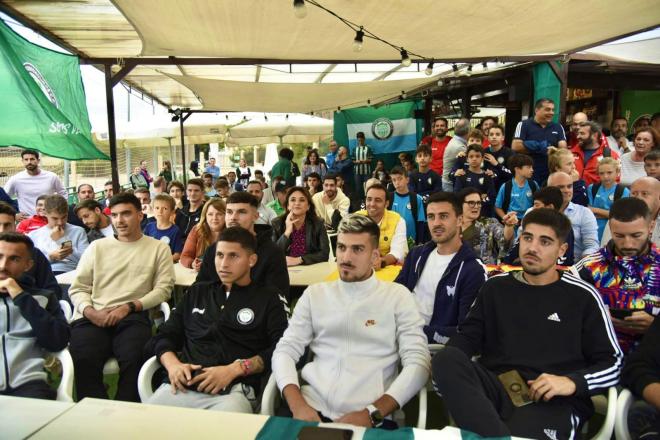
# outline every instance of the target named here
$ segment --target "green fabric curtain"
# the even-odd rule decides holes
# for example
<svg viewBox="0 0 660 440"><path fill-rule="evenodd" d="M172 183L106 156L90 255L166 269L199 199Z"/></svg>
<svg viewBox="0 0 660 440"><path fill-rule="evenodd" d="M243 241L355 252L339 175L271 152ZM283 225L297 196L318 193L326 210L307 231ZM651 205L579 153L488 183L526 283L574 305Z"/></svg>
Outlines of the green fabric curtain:
<svg viewBox="0 0 660 440"><path fill-rule="evenodd" d="M0 125L0 147L15 146L35 149L49 156L72 160L93 159L110 159L105 154L98 150L92 141L90 124L85 100L85 95L77 57L56 52L30 43L12 31L5 23L0 20L0 106L1 110Z"/></svg>
<svg viewBox="0 0 660 440"><path fill-rule="evenodd" d="M534 97L534 102L541 98L551 98L555 103L555 114L553 120L554 122L558 122L559 118L559 110L561 85L559 80L547 62L536 64L533 69Z"/></svg>

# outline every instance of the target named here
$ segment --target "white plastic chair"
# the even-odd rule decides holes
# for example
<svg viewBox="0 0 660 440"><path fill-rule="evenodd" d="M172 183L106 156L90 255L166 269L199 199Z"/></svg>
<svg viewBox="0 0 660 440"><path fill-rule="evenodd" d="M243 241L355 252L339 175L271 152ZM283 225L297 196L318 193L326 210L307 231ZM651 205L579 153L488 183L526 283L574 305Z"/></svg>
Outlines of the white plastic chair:
<svg viewBox="0 0 660 440"><path fill-rule="evenodd" d="M67 322L70 323L72 319L73 315L73 313L72 306L65 300L59 300L60 306L65 316Z"/></svg>
<svg viewBox="0 0 660 440"><path fill-rule="evenodd" d="M118 374L120 370L116 358L112 357L113 358L108 359L104 365L103 372L104 375ZM170 315L170 308L168 302L164 302L160 304L159 309L164 315L164 321L167 321Z"/></svg>
<svg viewBox="0 0 660 440"><path fill-rule="evenodd" d="M70 354L68 348L63 349L65 350L52 354L54 358L58 359L62 368L61 380L57 390L57 396L55 400L69 402L73 402L74 371L74 365Z"/></svg>
<svg viewBox="0 0 660 440"><path fill-rule="evenodd" d="M271 374L262 394L260 409L260 414L263 415L273 416L278 405L281 401L281 396L273 373ZM417 426L418 429L424 429L426 425L427 407L427 394L426 387L424 387L418 392L419 402L419 408Z"/></svg>
<svg viewBox="0 0 660 440"><path fill-rule="evenodd" d="M601 395L592 396L592 401L594 405L596 413L606 416L600 429L592 438L592 440L609 440L612 436L614 430L617 402L617 394L616 387L608 387L607 396Z"/></svg>
<svg viewBox="0 0 660 440"><path fill-rule="evenodd" d="M154 393L152 386L152 377L161 366L156 356L153 356L145 362L140 370L138 377L138 390L141 402L146 402Z"/></svg>
<svg viewBox="0 0 660 440"><path fill-rule="evenodd" d="M623 389L619 395L617 402L615 422L614 426L615 438L618 440L631 440L628 424L628 415L630 407L635 401L634 395L627 389Z"/></svg>

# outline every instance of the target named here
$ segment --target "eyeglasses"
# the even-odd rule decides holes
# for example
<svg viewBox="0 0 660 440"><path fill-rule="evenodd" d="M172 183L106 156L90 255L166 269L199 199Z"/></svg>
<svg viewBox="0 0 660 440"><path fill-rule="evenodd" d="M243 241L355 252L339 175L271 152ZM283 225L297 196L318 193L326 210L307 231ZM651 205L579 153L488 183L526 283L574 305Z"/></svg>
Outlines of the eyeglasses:
<svg viewBox="0 0 660 440"><path fill-rule="evenodd" d="M465 203L471 208L477 207L481 207L482 206L482 202L480 201L467 201L463 202Z"/></svg>

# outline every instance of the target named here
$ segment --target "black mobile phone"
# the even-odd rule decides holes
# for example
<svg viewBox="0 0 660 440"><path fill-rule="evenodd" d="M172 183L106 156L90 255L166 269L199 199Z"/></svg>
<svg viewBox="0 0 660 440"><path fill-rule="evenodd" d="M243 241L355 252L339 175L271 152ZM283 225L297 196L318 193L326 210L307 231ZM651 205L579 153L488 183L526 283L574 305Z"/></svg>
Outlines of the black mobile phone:
<svg viewBox="0 0 660 440"><path fill-rule="evenodd" d="M300 429L297 439L300 440L351 440L353 436L353 431L349 429L340 429L312 426L306 426Z"/></svg>
<svg viewBox="0 0 660 440"><path fill-rule="evenodd" d="M630 316L636 311L643 311L643 309L628 309L614 308L610 308L610 313L612 317L622 320L629 316Z"/></svg>

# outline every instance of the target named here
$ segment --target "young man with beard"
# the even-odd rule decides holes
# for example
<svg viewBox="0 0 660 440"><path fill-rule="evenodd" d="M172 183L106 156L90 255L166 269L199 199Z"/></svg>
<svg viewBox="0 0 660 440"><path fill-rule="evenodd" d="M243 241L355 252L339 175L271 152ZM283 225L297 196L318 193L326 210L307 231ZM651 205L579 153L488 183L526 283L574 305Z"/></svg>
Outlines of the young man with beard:
<svg viewBox="0 0 660 440"><path fill-rule="evenodd" d="M620 156L630 151L633 145L626 137L628 130L628 120L622 117L617 117L612 120L610 127L610 136L607 137L607 141L610 148L618 153Z"/></svg>
<svg viewBox="0 0 660 440"><path fill-rule="evenodd" d="M147 345L147 351L156 355L167 371L168 378L146 403L225 411L250 413L255 410L263 376L270 370L270 361L276 345L287 326L286 303L282 303L278 290L271 286L258 284L252 281L250 272L257 262L257 243L255 235L241 227L229 227L220 233L213 258L216 273L220 280L196 283L188 290L169 318Z"/></svg>
<svg viewBox="0 0 660 440"><path fill-rule="evenodd" d="M602 135L600 126L596 122L586 121L579 124L577 134L577 144L570 149L574 156L576 170L582 180L584 180L587 186L591 184L600 182L600 178L598 172L598 163L605 157L619 158L618 154L607 146L607 142L602 143Z"/></svg>
<svg viewBox="0 0 660 440"><path fill-rule="evenodd" d="M87 199L76 205L75 212L87 230L87 238L90 243L98 239L114 236L114 227L113 227L109 217L104 214L101 204L95 200L91 199L92 200Z"/></svg>
<svg viewBox="0 0 660 440"><path fill-rule="evenodd" d="M77 200L78 204L79 204L86 200L95 200L95 194L93 186L89 184L82 184L78 186L77 193ZM76 213L76 209L77 205L73 204L69 205L68 216L68 223L85 228L87 230L84 224L81 220Z"/></svg>
<svg viewBox="0 0 660 440"><path fill-rule="evenodd" d="M465 320L443 350L435 354L432 364L434 384L458 427L486 437L572 438L594 412L590 397L618 383L623 355L616 340L613 327L599 294L592 286L567 272L561 273L555 269L556 260L566 251L565 239L571 227L567 216L550 209L541 208L530 211L523 219L520 246L522 270L491 277L482 287Z"/></svg>
<svg viewBox="0 0 660 440"><path fill-rule="evenodd" d="M244 192L235 192L228 197L226 205L225 224L227 228L239 226L249 231L256 236L257 242L256 252L258 259L251 271L251 278L253 282L277 288L282 295L288 298L290 285L284 252L272 241L272 227L268 225L254 224L259 217L258 210L258 202L254 195ZM195 281L219 281L218 275L214 266L215 244L207 248L202 259L202 265Z"/></svg>
<svg viewBox="0 0 660 440"><path fill-rule="evenodd" d="M649 208L645 202L636 198L627 197L615 201L609 211L609 222L612 238L606 246L578 262L576 266L581 278L595 287L601 295L605 304L610 308L610 312L621 347L627 354L633 349L652 324L660 309L660 254L650 239L653 226L653 218Z"/></svg>
<svg viewBox="0 0 660 440"><path fill-rule="evenodd" d="M338 229L337 264L340 280L317 283L307 288L297 304L287 329L278 344L272 358L273 373L294 418L309 421L332 421L367 427L382 427L396 424L385 418L413 397L428 381L429 355L425 336L422 331L423 322L407 289L395 283L381 281L376 278L373 267L380 260L379 245L380 230L374 222L365 216L354 214L342 220ZM296 365L308 347L313 355L312 361L303 366L302 377L308 385L300 386Z"/></svg>
<svg viewBox="0 0 660 440"><path fill-rule="evenodd" d="M114 356L117 360L120 368L116 399L138 402L137 377L143 362L144 346L151 336L151 323L147 311L169 299L174 286L175 276L169 247L164 243L142 234L140 223L143 215L140 202L132 193L120 193L110 200L111 218L118 235L94 241L81 258L75 279L68 292L74 309L71 331L70 352L74 362L76 390L78 399L87 397L102 398L108 397L103 381L103 366L108 359Z"/></svg>
<svg viewBox="0 0 660 440"><path fill-rule="evenodd" d="M423 329L430 343L446 343L448 339L456 333L456 329L463 321L478 291L486 280L486 270L468 244L462 242L460 228L462 216L462 203L455 193L439 192L430 196L427 208L427 221L432 240L426 244L413 248L406 258L402 269L395 281L405 286L413 293L419 311L424 321Z"/></svg>
<svg viewBox="0 0 660 440"><path fill-rule="evenodd" d="M448 126L448 122L446 118L441 117L434 119L433 128L433 134L422 139L421 143L429 145L431 150L431 155L430 168L441 177L443 173L443 157L446 146L452 138L451 136L447 136Z"/></svg>
<svg viewBox="0 0 660 440"><path fill-rule="evenodd" d="M270 225L277 215L274 211L263 203L264 192L263 187L260 181L256 180L252 180L248 182L246 187L246 191L256 197L259 203L258 211L259 217L255 223L255 224Z"/></svg>
<svg viewBox="0 0 660 440"><path fill-rule="evenodd" d="M347 216L350 206L350 199L344 194L342 190L337 187L337 179L335 174L326 174L323 179L323 191L315 194L312 199L317 214L324 222L327 229L335 229L343 217Z"/></svg>

